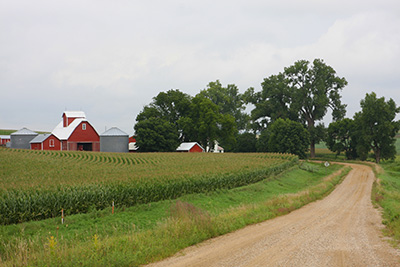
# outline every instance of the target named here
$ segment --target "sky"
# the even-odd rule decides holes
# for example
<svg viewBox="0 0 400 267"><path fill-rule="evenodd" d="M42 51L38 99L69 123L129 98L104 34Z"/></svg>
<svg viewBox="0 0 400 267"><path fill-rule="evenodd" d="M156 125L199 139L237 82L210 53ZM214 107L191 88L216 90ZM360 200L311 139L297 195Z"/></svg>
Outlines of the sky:
<svg viewBox="0 0 400 267"><path fill-rule="evenodd" d="M176 89L193 96L206 88L209 82L219 80L223 86L234 83L242 94L250 87L260 92L263 79L281 72L296 61L320 59L337 71L337 76L346 78L348 84L341 93L343 103L347 104L347 117L351 117L360 110L360 100L373 91L380 97L391 98L400 106L400 0L338 0L334 1L314 0L283 0L279 1L259 0L204 0L200 1L162 0L137 1L133 0L35 0L0 0L0 129L20 129L24 127L37 131L52 131L61 120L62 113L67 110L85 111L88 120L100 134L114 125L132 136L136 115L160 92ZM327 126L331 120L329 114L324 120Z"/></svg>

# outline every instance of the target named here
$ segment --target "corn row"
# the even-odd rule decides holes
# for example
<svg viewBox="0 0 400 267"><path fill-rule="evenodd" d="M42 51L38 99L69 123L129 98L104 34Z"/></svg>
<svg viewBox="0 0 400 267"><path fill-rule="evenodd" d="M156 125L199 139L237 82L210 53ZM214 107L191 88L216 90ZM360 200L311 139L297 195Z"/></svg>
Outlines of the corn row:
<svg viewBox="0 0 400 267"><path fill-rule="evenodd" d="M15 189L1 192L0 197L0 224L8 224L19 223L32 220L41 220L59 216L62 208L66 215L85 213L93 209L103 209L109 207L114 200L115 207L125 207L168 199L174 199L186 194L211 192L220 189L229 189L257 182L262 180L274 174L281 172L297 163L297 157L292 156L282 155L282 159L286 159L277 164L260 169L249 169L226 174L216 174L196 176L162 180L162 179L139 183L129 183L125 182L115 183L107 183L87 185L58 187L52 190L34 189L30 189L21 190ZM117 163L121 164L119 159L113 159L114 164Z"/></svg>

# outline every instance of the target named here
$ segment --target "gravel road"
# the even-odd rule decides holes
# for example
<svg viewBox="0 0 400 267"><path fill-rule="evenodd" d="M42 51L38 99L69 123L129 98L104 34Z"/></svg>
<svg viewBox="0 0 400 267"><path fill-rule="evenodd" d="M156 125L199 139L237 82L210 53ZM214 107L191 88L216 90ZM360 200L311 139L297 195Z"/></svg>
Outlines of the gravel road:
<svg viewBox="0 0 400 267"><path fill-rule="evenodd" d="M400 252L389 245L383 238L381 232L382 226L380 213L372 206L370 198L374 175L370 167L359 165L350 165L353 169L342 183L328 196L324 199L310 204L287 215L250 226L236 232L212 239L184 250L175 256L149 266L291 266L400 266Z"/></svg>

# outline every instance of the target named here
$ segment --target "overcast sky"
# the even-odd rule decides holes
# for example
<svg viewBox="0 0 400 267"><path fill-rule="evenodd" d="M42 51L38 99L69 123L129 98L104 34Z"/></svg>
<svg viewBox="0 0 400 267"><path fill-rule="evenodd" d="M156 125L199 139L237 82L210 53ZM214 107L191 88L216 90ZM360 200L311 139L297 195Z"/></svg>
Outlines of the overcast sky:
<svg viewBox="0 0 400 267"><path fill-rule="evenodd" d="M20 129L25 126L32 130L51 131L59 122L64 110L82 110L100 135L107 128L115 126L132 135L136 116L160 92L172 89L178 89L193 96L206 87L210 81L220 80L223 85L236 84L242 94L250 86L260 91L263 79L277 73L301 59L312 60L319 57L335 69L338 75L346 78L349 83L342 92L342 101L348 105L346 117L352 117L360 108L359 104L366 94L375 91L379 97L392 98L400 106L400 1L338 0L334 1L312 0L270 1L260 0L230 1L222 0L183 1L177 0L144 1L128 0L70 0L66 1L42 0L0 0L0 129Z"/></svg>

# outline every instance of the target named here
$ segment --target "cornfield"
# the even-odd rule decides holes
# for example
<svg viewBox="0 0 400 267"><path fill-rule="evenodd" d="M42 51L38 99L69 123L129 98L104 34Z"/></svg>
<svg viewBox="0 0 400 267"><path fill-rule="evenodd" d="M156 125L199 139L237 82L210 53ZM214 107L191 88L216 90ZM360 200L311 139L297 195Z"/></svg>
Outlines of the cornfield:
<svg viewBox="0 0 400 267"><path fill-rule="evenodd" d="M81 152L43 151L0 149L0 224L10 224L33 220L39 220L59 216L62 208L66 215L87 212L92 209L103 209L109 207L114 202L116 207L129 206L169 199L173 199L186 194L207 192L222 189L228 189L245 185L263 180L274 173L278 173L295 164L299 160L293 155L256 153L252 154L166 153L155 153L133 154Z"/></svg>

